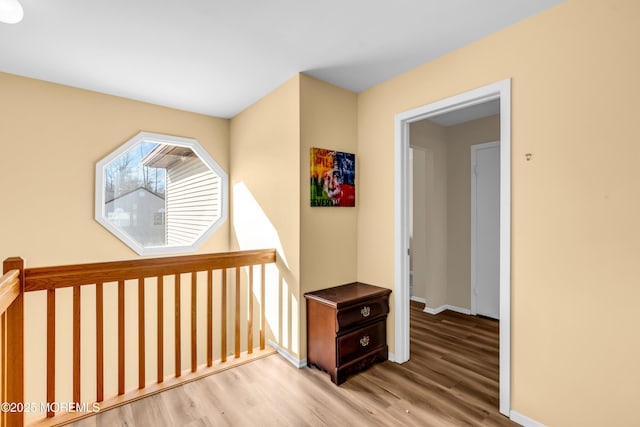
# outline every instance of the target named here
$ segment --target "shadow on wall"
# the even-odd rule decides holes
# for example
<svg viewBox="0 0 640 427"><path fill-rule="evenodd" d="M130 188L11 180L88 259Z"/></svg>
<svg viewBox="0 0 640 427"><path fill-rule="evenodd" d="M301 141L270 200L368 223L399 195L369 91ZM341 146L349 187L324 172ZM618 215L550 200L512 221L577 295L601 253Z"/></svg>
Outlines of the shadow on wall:
<svg viewBox="0 0 640 427"><path fill-rule="evenodd" d="M234 242L240 250L275 248L277 253L275 265L267 265L265 276L265 297L266 337L281 347L295 358L299 357L300 352L298 324L299 312L299 300L291 286L294 281L277 231L248 188L242 181L233 186L233 236ZM253 287L254 306L259 306L260 294L260 287L257 281ZM247 270L243 269L243 281L248 281Z"/></svg>

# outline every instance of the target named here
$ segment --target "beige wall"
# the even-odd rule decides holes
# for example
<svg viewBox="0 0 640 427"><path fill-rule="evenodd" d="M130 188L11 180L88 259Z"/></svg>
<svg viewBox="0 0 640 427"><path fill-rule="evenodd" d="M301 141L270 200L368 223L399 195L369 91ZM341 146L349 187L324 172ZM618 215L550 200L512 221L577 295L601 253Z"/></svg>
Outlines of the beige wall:
<svg viewBox="0 0 640 427"><path fill-rule="evenodd" d="M0 181L3 185L2 198L14 209L2 208L0 258L22 256L30 267L50 265L138 258L137 254L94 220L95 163L140 131L146 131L195 138L228 173L229 167L228 139L229 121L36 80L0 73L0 105L2 154L0 158ZM228 251L229 227L226 221L197 252Z"/></svg>
<svg viewBox="0 0 640 427"><path fill-rule="evenodd" d="M447 180L448 184L447 203L447 304L453 306L467 309L471 308L470 282L471 278L470 226L471 220L471 145L500 140L500 120L499 115L489 117L475 120L446 128L447 144Z"/></svg>
<svg viewBox="0 0 640 427"><path fill-rule="evenodd" d="M634 164L640 153L635 122L638 110L635 100L639 95L640 56L636 55L640 29L640 3L634 0L572 0L361 93L358 99L358 150L360 157L360 202L358 222L358 280L375 282L393 289L394 283L394 141L394 114L510 77L512 80L512 408L546 425L633 425L638 420L633 401L640 378L640 344L634 339L640 319L636 304L640 297L637 275L637 261L640 257L639 194L640 171ZM389 320L390 350L394 351L393 320ZM379 194L388 194L387 204L379 204ZM525 153L532 153L531 161L526 161Z"/></svg>
<svg viewBox="0 0 640 427"><path fill-rule="evenodd" d="M300 294L328 287L352 282L356 280L357 254L357 208L359 201L356 193L356 207L310 207L310 148L315 147L352 153L356 153L357 133L357 94L304 75L300 75L300 121L301 125L300 152L300 181L301 269ZM306 303L302 297L301 304L300 328L302 348L301 359L306 358ZM356 164L356 181L358 176L358 168Z"/></svg>
<svg viewBox="0 0 640 427"><path fill-rule="evenodd" d="M299 331L300 281L300 76L296 75L271 93L239 114L231 120L230 140L231 174L230 178L232 225L231 243L233 249L276 248L278 252L278 289L267 289L267 306L275 310L266 316L271 338L295 357L299 357L300 351Z"/></svg>
<svg viewBox="0 0 640 427"><path fill-rule="evenodd" d="M412 275L410 279L412 288L410 290L412 298L426 299L426 279L428 272L426 263L427 257L426 221L425 220L427 206L426 199L426 180L427 164L433 164L433 153L424 149L417 149L413 148L410 152L409 173L411 178L408 183L410 196L409 203L409 214L410 264L409 268ZM420 259L420 263L415 261Z"/></svg>
<svg viewBox="0 0 640 427"><path fill-rule="evenodd" d="M232 119L231 126L232 244L234 248L277 247L280 258L279 265L280 283L277 298L272 301L278 305L277 320L271 323L273 339L295 359L301 360L306 357L306 306L303 293L356 280L357 246L356 232L357 208L311 208L309 200L310 147L326 148L355 153L356 149L357 98L356 94L299 73L283 85ZM246 202L247 194L252 200Z"/></svg>
<svg viewBox="0 0 640 427"><path fill-rule="evenodd" d="M413 221L415 234L412 243L412 256L414 288L414 294L421 298L425 298L428 307L435 308L446 304L447 294L447 196L448 192L447 183L447 153L448 149L445 128L430 121L424 120L412 124L410 128L411 145L415 147L414 151L424 151L425 171L414 170L414 176L418 175L414 181L414 199L415 205ZM420 178L424 179L421 183Z"/></svg>

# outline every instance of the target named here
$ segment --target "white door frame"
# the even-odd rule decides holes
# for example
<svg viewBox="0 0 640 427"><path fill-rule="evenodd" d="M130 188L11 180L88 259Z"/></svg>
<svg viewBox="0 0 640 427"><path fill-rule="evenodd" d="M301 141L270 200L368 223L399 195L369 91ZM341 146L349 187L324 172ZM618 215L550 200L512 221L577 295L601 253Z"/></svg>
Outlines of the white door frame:
<svg viewBox="0 0 640 427"><path fill-rule="evenodd" d="M511 141L511 79L506 79L501 81L395 115L395 123L394 206L395 283L394 292L395 352L389 358L398 363L403 363L409 360L409 236L408 209L408 167L410 135L409 130L411 123L430 117L496 99L500 100L500 238L500 372L499 378L500 412L510 417L511 347L511 270Z"/></svg>
<svg viewBox="0 0 640 427"><path fill-rule="evenodd" d="M477 159L477 151L484 149L499 146L500 141L495 141L479 144L475 144L471 146L471 231L471 272L470 276L471 304L470 310L472 315L477 315L477 294L476 292L477 278L476 274L477 270L477 232L477 198L476 185L477 177L475 173L475 167Z"/></svg>

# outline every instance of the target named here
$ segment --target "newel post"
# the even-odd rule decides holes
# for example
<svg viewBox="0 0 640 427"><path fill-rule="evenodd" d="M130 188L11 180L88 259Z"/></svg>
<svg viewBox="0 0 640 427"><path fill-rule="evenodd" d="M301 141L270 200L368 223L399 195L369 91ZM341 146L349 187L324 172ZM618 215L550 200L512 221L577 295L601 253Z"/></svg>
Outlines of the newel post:
<svg viewBox="0 0 640 427"><path fill-rule="evenodd" d="M12 270L19 270L20 290L19 294L6 311L6 323L7 325L5 354L8 365L6 371L6 401L14 403L24 403L24 287L25 283L24 270L24 259L17 257L6 259L3 264L3 275ZM22 410L15 412L7 412L7 426L22 426L24 423L24 418Z"/></svg>

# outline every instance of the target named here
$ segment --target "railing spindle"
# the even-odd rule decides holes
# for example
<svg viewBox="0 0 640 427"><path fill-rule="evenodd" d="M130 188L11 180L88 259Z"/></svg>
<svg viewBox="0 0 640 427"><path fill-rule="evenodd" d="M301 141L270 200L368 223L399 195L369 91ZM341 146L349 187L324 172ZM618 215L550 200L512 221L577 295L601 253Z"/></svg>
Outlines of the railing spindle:
<svg viewBox="0 0 640 427"><path fill-rule="evenodd" d="M191 272L191 372L196 372L197 368L197 272Z"/></svg>
<svg viewBox="0 0 640 427"><path fill-rule="evenodd" d="M145 283L144 278L138 278L138 354L139 358L138 369L139 378L138 381L138 388L142 389L146 386L145 357Z"/></svg>
<svg viewBox="0 0 640 427"><path fill-rule="evenodd" d="M103 283L96 283L96 349L97 353L96 370L96 381L97 389L96 394L98 403L104 400L104 335L103 328L104 317L103 294Z"/></svg>
<svg viewBox="0 0 640 427"><path fill-rule="evenodd" d="M235 286L235 335L234 339L235 349L235 358L240 358L240 295L240 267L236 267L235 271L235 277L236 281Z"/></svg>
<svg viewBox="0 0 640 427"><path fill-rule="evenodd" d="M55 400L55 316L55 288L47 289L47 403L52 404ZM55 412L49 410L47 413L47 417L53 417Z"/></svg>
<svg viewBox="0 0 640 427"><path fill-rule="evenodd" d="M266 301L265 294L265 264L261 264L261 289L260 296L261 300L260 309L260 349L263 350L265 349L265 299Z"/></svg>
<svg viewBox="0 0 640 427"><path fill-rule="evenodd" d="M118 395L123 395L125 391L125 303L124 280L119 280L118 283Z"/></svg>
<svg viewBox="0 0 640 427"><path fill-rule="evenodd" d="M211 367L213 362L212 349L212 299L213 271L208 269L207 280L207 340L207 366Z"/></svg>
<svg viewBox="0 0 640 427"><path fill-rule="evenodd" d="M226 362L227 354L227 291L227 270L222 268L222 277L221 300L221 362Z"/></svg>
<svg viewBox="0 0 640 427"><path fill-rule="evenodd" d="M80 402L80 367L81 369L80 360L81 355L80 346L80 339L81 327L80 323L81 319L80 316L81 304L81 294L80 285L73 286L73 398L75 402Z"/></svg>
<svg viewBox="0 0 640 427"><path fill-rule="evenodd" d="M249 301L248 302L248 322L247 329L248 333L247 350L248 354L253 354L253 267L251 264L248 268L249 270L249 274L248 297Z"/></svg>
<svg viewBox="0 0 640 427"><path fill-rule="evenodd" d="M157 317L158 315L157 327L157 382L161 384L164 380L164 282L164 276L161 275L157 277Z"/></svg>
<svg viewBox="0 0 640 427"><path fill-rule="evenodd" d="M174 321L175 337L175 376L180 378L182 369L181 366L181 274L175 274L175 295L174 300L175 306L174 311L175 317Z"/></svg>

